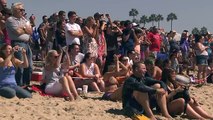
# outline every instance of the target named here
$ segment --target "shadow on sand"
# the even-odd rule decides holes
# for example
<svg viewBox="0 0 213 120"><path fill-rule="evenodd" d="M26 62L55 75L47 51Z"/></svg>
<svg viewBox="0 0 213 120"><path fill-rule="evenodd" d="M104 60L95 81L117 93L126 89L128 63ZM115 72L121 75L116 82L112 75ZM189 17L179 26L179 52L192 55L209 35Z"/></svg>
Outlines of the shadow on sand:
<svg viewBox="0 0 213 120"><path fill-rule="evenodd" d="M115 108L107 110L105 111L108 113L109 113L117 115L124 115L123 111L121 110L123 109L115 109L117 108L113 109Z"/></svg>

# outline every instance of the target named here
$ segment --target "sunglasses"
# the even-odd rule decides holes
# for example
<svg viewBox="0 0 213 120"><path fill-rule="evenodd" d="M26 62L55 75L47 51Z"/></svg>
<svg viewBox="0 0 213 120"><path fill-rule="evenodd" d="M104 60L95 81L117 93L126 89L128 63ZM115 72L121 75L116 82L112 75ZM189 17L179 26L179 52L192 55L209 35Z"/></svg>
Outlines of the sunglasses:
<svg viewBox="0 0 213 120"><path fill-rule="evenodd" d="M94 57L90 57L87 59L91 60L95 58Z"/></svg>
<svg viewBox="0 0 213 120"><path fill-rule="evenodd" d="M22 12L25 12L25 9L18 9Z"/></svg>
<svg viewBox="0 0 213 120"><path fill-rule="evenodd" d="M53 56L54 58L58 58L60 56Z"/></svg>

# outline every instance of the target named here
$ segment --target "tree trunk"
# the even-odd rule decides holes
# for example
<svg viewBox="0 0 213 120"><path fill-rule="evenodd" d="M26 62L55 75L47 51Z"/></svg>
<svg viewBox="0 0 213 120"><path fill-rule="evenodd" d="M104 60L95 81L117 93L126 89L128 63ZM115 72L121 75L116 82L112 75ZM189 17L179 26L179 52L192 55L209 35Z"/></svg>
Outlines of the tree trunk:
<svg viewBox="0 0 213 120"><path fill-rule="evenodd" d="M152 21L152 28L154 25L154 21Z"/></svg>
<svg viewBox="0 0 213 120"><path fill-rule="evenodd" d="M147 23L144 23L143 27L145 27L145 24Z"/></svg>
<svg viewBox="0 0 213 120"><path fill-rule="evenodd" d="M171 20L171 32L173 29L173 23L172 25L173 20Z"/></svg>
<svg viewBox="0 0 213 120"><path fill-rule="evenodd" d="M160 21L158 21L158 28L160 28Z"/></svg>

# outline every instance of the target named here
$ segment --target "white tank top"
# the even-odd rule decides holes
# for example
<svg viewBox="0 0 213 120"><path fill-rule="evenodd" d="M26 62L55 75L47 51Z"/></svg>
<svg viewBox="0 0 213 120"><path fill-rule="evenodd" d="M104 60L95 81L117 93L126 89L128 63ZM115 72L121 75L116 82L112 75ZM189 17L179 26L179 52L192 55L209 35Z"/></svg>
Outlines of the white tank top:
<svg viewBox="0 0 213 120"><path fill-rule="evenodd" d="M89 67L85 64L86 65L85 70L86 74L89 75L94 75L94 73L95 67L94 69L95 64L93 62Z"/></svg>
<svg viewBox="0 0 213 120"><path fill-rule="evenodd" d="M206 50L202 51L201 50L197 48L198 49L195 49L196 54L197 56L202 55L208 56L208 52ZM206 47L201 43L200 42L201 46L201 49L204 49Z"/></svg>

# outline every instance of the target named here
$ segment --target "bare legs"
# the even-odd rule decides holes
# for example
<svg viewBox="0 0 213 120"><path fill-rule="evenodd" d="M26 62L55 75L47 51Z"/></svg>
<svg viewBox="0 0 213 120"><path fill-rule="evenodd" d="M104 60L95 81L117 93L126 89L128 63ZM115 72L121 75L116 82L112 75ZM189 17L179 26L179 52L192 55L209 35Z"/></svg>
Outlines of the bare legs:
<svg viewBox="0 0 213 120"><path fill-rule="evenodd" d="M203 65L198 65L198 70L197 79L200 80L201 79L201 75L202 73L202 78L204 82L206 82L206 78L207 66Z"/></svg>
<svg viewBox="0 0 213 120"><path fill-rule="evenodd" d="M143 93L138 91L135 91L134 90L133 95L136 100L143 108L144 109L147 116L148 117L152 120L157 120L154 115L150 107L149 100L149 98L148 93Z"/></svg>
<svg viewBox="0 0 213 120"><path fill-rule="evenodd" d="M160 95L156 94L156 99L157 103L161 110L163 116L167 117L168 118L172 118L169 114L168 110L167 109L167 103L166 94ZM158 89L160 88L160 84L156 84L152 86L153 88Z"/></svg>
<svg viewBox="0 0 213 120"><path fill-rule="evenodd" d="M75 86L71 77L67 75L67 76L64 77L59 80L63 87L63 91L64 91L68 94L69 98L70 102L71 101L75 100L78 96L78 94L76 90Z"/></svg>
<svg viewBox="0 0 213 120"><path fill-rule="evenodd" d="M195 100L196 99L191 99L191 102L190 100L189 104L193 109L193 110L199 114L201 116L206 119L213 119L213 115L210 115L205 111L201 108Z"/></svg>
<svg viewBox="0 0 213 120"><path fill-rule="evenodd" d="M122 91L123 87L119 87L118 89L113 92L110 96L110 99L114 101L121 101L122 99Z"/></svg>
<svg viewBox="0 0 213 120"><path fill-rule="evenodd" d="M100 92L103 92L105 89L105 85L103 80L101 79L99 80L97 81L99 82L94 81L90 83L90 88L91 86L92 90Z"/></svg>
<svg viewBox="0 0 213 120"><path fill-rule="evenodd" d="M168 110L171 114L176 115L174 114L179 114L183 113L184 109L185 101L183 98L178 98L180 99L176 99L172 101L169 103L168 104ZM193 109L189 104L187 104L186 111L187 116L192 119L203 119L205 118L201 118L203 117L201 116L195 111Z"/></svg>
<svg viewBox="0 0 213 120"><path fill-rule="evenodd" d="M156 119L150 107L149 101L150 102L148 93L143 93L138 91L134 91L133 94L134 97L139 104L142 105L142 106L144 109L148 117L152 120L156 120ZM162 95L156 95L157 102L160 108L163 115L164 116L168 118L172 118L169 114L167 108L166 98L166 94ZM160 84L156 84L151 87L155 88L160 88Z"/></svg>

